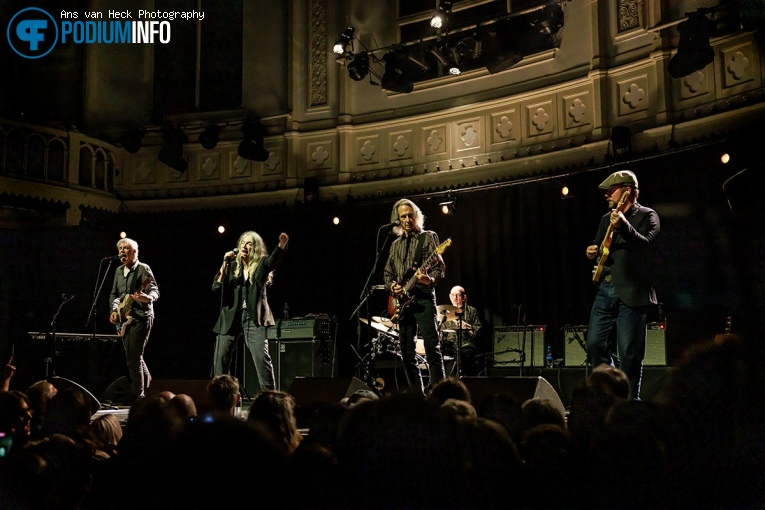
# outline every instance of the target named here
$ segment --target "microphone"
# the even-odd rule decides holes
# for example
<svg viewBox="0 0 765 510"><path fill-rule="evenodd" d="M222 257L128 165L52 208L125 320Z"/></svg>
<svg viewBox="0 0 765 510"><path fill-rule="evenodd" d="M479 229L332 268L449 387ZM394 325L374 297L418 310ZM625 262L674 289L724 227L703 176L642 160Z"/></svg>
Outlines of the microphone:
<svg viewBox="0 0 765 510"><path fill-rule="evenodd" d="M121 258L120 255L114 255L112 256L108 256L103 258L102 260L106 261L107 260L118 260Z"/></svg>
<svg viewBox="0 0 765 510"><path fill-rule="evenodd" d="M232 261L234 260L236 255L238 254L239 250L238 248L233 248L235 249L231 250L234 254L234 257L225 257L225 260L228 261Z"/></svg>
<svg viewBox="0 0 765 510"><path fill-rule="evenodd" d="M383 227L380 227L381 230L386 229L390 229L394 227L402 225L400 224L402 223L398 220L395 220L395 221L382 226Z"/></svg>

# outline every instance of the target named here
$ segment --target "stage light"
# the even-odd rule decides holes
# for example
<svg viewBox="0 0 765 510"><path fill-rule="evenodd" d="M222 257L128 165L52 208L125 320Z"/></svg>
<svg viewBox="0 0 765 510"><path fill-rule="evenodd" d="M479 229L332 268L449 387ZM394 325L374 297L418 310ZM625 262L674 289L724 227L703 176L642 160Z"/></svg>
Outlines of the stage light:
<svg viewBox="0 0 765 510"><path fill-rule="evenodd" d="M199 142L205 149L210 150L214 149L217 145L219 138L221 128L217 125L212 124L207 126L203 132L199 135L198 140Z"/></svg>
<svg viewBox="0 0 765 510"><path fill-rule="evenodd" d="M670 75L674 78L684 77L703 69L714 60L715 53L710 44L709 39L715 28L715 24L700 11L686 13L688 19L679 24L677 28L681 32L677 52L670 61L667 69Z"/></svg>
<svg viewBox="0 0 765 510"><path fill-rule="evenodd" d="M369 71L369 58L368 53L365 51L356 55L352 56L347 66L349 77L355 81L361 81L366 77Z"/></svg>
<svg viewBox="0 0 765 510"><path fill-rule="evenodd" d="M448 30L451 24L452 6L453 2L449 0L442 0L430 21L431 27L438 29Z"/></svg>
<svg viewBox="0 0 765 510"><path fill-rule="evenodd" d="M340 55L346 52L347 47L351 43L355 33L355 28L349 25L342 33L340 37L333 47L333 53Z"/></svg>
<svg viewBox="0 0 765 510"><path fill-rule="evenodd" d="M456 213L457 201L456 197L449 196L446 200L442 201L439 205L442 214L447 215L453 215Z"/></svg>
<svg viewBox="0 0 765 510"><path fill-rule="evenodd" d="M412 77L403 66L399 65L398 59L399 55L395 49L388 52L383 58L385 65L385 70L381 80L381 88L400 93L408 93L412 92L414 86Z"/></svg>
<svg viewBox="0 0 765 510"><path fill-rule="evenodd" d="M188 162L183 156L183 147L184 143L188 142L188 138L180 128L171 128L163 130L162 137L165 143L158 153L158 160L168 166L181 173L186 172L188 168Z"/></svg>
<svg viewBox="0 0 765 510"><path fill-rule="evenodd" d="M629 126L614 126L611 131L611 136L609 142L613 153L611 156L615 159L625 157L630 155L632 149L631 140L631 134Z"/></svg>
<svg viewBox="0 0 765 510"><path fill-rule="evenodd" d="M268 160L270 153L264 147L264 138L268 133L267 129L262 123L258 117L247 121L241 128L244 136L238 147L238 154L241 158L255 161L264 162Z"/></svg>

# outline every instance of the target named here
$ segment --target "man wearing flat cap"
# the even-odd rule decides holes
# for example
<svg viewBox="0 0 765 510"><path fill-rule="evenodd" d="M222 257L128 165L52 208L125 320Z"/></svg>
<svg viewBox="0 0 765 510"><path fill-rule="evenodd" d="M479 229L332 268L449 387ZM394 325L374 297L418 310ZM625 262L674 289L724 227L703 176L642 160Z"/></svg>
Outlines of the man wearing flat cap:
<svg viewBox="0 0 765 510"><path fill-rule="evenodd" d="M660 234L660 220L657 212L636 202L639 192L637 177L629 169L613 173L598 186L603 190L610 211L601 218L594 243L586 248L586 257L597 262L592 277L598 286L591 311L587 335L587 352L592 369L604 363L615 367L617 355L619 368L628 376L630 384L630 398L639 400L643 360L645 355L648 313L657 305L656 293L650 282L653 268L652 259L654 244ZM609 347L609 337L615 327L617 352L613 354Z"/></svg>

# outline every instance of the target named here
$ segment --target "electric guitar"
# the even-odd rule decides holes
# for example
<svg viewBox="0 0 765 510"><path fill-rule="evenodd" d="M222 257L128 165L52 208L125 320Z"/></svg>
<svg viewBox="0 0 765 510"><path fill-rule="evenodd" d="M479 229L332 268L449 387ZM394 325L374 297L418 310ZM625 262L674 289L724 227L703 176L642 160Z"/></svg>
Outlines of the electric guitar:
<svg viewBox="0 0 765 510"><path fill-rule="evenodd" d="M399 284L403 287L402 293L397 296L392 295L389 297L388 308L390 319L393 323L397 323L404 312L412 300L411 291L418 282L414 275L417 271L417 267L408 270ZM423 263L420 268L427 270L438 260L438 256L444 252L452 243L451 238L448 239L436 247L434 251Z"/></svg>
<svg viewBox="0 0 765 510"><path fill-rule="evenodd" d="M133 319L132 312L132 303L135 301L131 294L126 294L121 302L115 311L118 313L118 322L115 326L118 334L122 337ZM153 280L152 276L147 276L143 282L139 291L142 292L148 289Z"/></svg>
<svg viewBox="0 0 765 510"><path fill-rule="evenodd" d="M613 238L614 232L613 224L609 222L606 234L601 244L600 249L601 254L597 264L593 271L592 281L598 283L600 280L605 263L609 256L610 252L610 246ZM620 212L624 204L631 193L623 190L622 194L615 209Z"/></svg>

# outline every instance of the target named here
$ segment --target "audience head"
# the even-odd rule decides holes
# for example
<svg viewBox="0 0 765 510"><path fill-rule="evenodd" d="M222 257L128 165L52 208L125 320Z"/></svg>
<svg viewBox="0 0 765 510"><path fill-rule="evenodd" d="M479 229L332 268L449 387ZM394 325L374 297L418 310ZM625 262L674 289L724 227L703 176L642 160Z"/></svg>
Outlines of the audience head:
<svg viewBox="0 0 765 510"><path fill-rule="evenodd" d="M471 394L465 383L457 377L451 376L443 379L438 382L432 387L427 399L438 404L443 404L449 399L456 399L471 403Z"/></svg>
<svg viewBox="0 0 765 510"><path fill-rule="evenodd" d="M180 419L185 421L190 420L197 416L197 410L196 405L192 397L187 394L180 393L175 395L169 402L169 404L171 411L175 412Z"/></svg>
<svg viewBox="0 0 765 510"><path fill-rule="evenodd" d="M286 453L292 453L301 441L302 437L298 429L295 413L295 402L293 397L288 393L276 390L260 392L251 405L248 412L247 421L256 422L264 425L269 428L282 444Z"/></svg>
<svg viewBox="0 0 765 510"><path fill-rule="evenodd" d="M611 394L616 398L625 399L629 398L630 388L630 384L629 379L625 372L620 369L604 363L593 369L587 378L585 384L590 387L599 387Z"/></svg>
<svg viewBox="0 0 765 510"><path fill-rule="evenodd" d="M550 423L564 427L566 426L565 417L560 411L549 399L539 398L531 398L522 403L522 421L523 429L526 430L536 425L544 423Z"/></svg>
<svg viewBox="0 0 765 510"><path fill-rule="evenodd" d="M9 390L7 391L0 391L0 430L13 437L14 449L22 446L28 442L31 435L31 426L32 414L27 397L23 392L16 390Z"/></svg>
<svg viewBox="0 0 765 510"><path fill-rule="evenodd" d="M231 416L235 415L236 408L239 404L241 399L239 382L237 378L229 374L215 375L208 383L207 388L208 397L213 409L213 413L215 417Z"/></svg>

